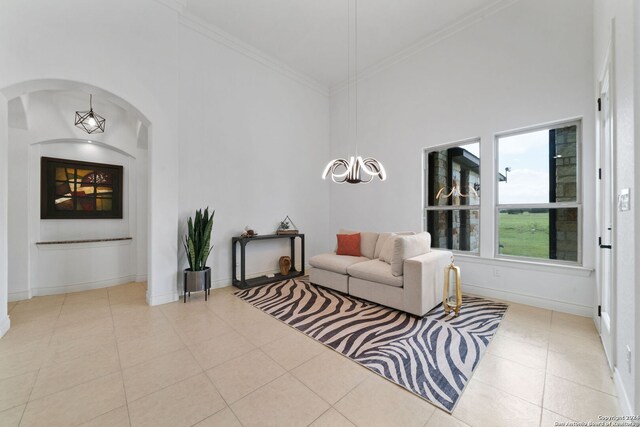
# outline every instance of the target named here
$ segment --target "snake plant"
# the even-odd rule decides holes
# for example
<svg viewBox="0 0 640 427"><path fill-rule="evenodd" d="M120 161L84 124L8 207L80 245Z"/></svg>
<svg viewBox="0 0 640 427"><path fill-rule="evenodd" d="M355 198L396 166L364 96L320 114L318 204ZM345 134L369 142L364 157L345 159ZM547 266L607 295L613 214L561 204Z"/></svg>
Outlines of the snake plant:
<svg viewBox="0 0 640 427"><path fill-rule="evenodd" d="M201 209L196 210L195 219L189 217L188 222L188 232L183 243L186 252L189 265L191 271L200 271L206 269L206 262L213 247L212 244L210 247L213 224L214 211L209 215L208 206L202 214Z"/></svg>

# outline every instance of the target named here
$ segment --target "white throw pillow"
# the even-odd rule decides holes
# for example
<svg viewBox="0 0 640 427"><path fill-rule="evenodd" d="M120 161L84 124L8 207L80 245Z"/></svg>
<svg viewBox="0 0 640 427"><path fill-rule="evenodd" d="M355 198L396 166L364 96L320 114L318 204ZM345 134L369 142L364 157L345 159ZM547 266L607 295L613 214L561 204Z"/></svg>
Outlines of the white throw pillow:
<svg viewBox="0 0 640 427"><path fill-rule="evenodd" d="M393 257L394 245L395 241L398 236L392 233L388 234L379 254L379 259L389 264L391 263ZM382 238L382 234L379 238Z"/></svg>
<svg viewBox="0 0 640 427"><path fill-rule="evenodd" d="M384 246L388 239L393 233L388 232L384 232L379 234L376 244L374 252L374 258L380 258L380 254Z"/></svg>
<svg viewBox="0 0 640 427"><path fill-rule="evenodd" d="M393 276L402 276L404 261L407 259L427 253L430 251L431 239L429 232L423 232L415 235L405 236L396 236L393 242L393 247L391 251L391 259L390 263Z"/></svg>
<svg viewBox="0 0 640 427"><path fill-rule="evenodd" d="M379 258L382 259L380 254L385 244L390 236L395 235L413 235L416 233L409 231L411 232L387 232L379 233L375 247L373 259Z"/></svg>

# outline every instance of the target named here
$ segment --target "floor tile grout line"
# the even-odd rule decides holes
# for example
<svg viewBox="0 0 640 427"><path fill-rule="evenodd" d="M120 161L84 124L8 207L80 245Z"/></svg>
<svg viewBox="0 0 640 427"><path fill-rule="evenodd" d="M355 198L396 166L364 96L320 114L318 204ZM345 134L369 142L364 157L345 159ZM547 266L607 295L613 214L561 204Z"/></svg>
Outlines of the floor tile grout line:
<svg viewBox="0 0 640 427"><path fill-rule="evenodd" d="M29 394L19 422L18 425L19 427L21 425L28 406L31 401L31 397L39 376L40 375L41 363L34 377ZM53 335L53 332L51 332L46 346L46 350L50 348ZM59 319L63 304L61 304L58 313L54 326L53 330L55 330L55 325ZM66 293L65 296L66 299Z"/></svg>
<svg viewBox="0 0 640 427"><path fill-rule="evenodd" d="M437 408L435 409L427 419L423 425L422 427L426 427L429 423L429 422L435 415Z"/></svg>
<svg viewBox="0 0 640 427"><path fill-rule="evenodd" d="M200 367L200 371L188 377L183 378L174 382L165 385L153 391L142 396L140 396L130 402L132 403L142 398L161 390L174 385L187 379L197 375L205 371ZM154 360L163 357L182 351L184 351L184 347L183 349L179 349L151 359L145 362L140 363L131 367L125 368L126 371L134 367L139 365L148 363L150 360ZM123 376L123 383L124 381L124 374Z"/></svg>
<svg viewBox="0 0 640 427"><path fill-rule="evenodd" d="M484 358L485 354L490 355L497 358L519 365L521 367L532 370L539 371L546 371L546 364L547 362L545 360L545 367L543 368L538 368L532 367L515 360L511 359L508 357L486 351L483 355Z"/></svg>
<svg viewBox="0 0 640 427"><path fill-rule="evenodd" d="M3 381L13 379L22 376L39 371L40 368L34 368L34 369L29 371L6 377L0 378L0 381Z"/></svg>
<svg viewBox="0 0 640 427"><path fill-rule="evenodd" d="M119 372L117 371L114 371L107 373L81 382L49 393L35 398L33 400L29 397L29 401L38 401L44 398L48 397L57 393L67 391L81 385L83 385L96 380L104 378L105 377ZM32 395L33 389L30 395ZM35 387L35 382L34 385Z"/></svg>
<svg viewBox="0 0 640 427"><path fill-rule="evenodd" d="M28 400L25 404L24 402L24 407L21 414L20 419L18 423L18 427L20 426L24 417L28 403Z"/></svg>
<svg viewBox="0 0 640 427"><path fill-rule="evenodd" d="M497 390L519 400L528 404L529 405L535 406L541 409L544 407L542 406L543 398L540 403L541 404L535 404L530 401L519 396L513 394L509 392L503 390L497 387L496 386L483 381L477 378L475 378L476 381L495 390Z"/></svg>
<svg viewBox="0 0 640 427"><path fill-rule="evenodd" d="M546 351L546 355L544 371L544 376L542 392L541 408L539 422L538 424L542 427L542 420L545 408L545 396L547 379L548 371L549 360L550 346L550 336L547 342ZM552 314L551 318L553 318L553 310Z"/></svg>
<svg viewBox="0 0 640 427"><path fill-rule="evenodd" d="M113 371L108 373L73 385L42 396L38 397L32 400L29 396L29 399L27 403L34 402L38 401L58 393L68 391L74 388L88 383L94 381L105 378L106 377L118 373L118 371ZM31 396L32 392L31 391L30 396ZM34 384L35 386L35 381Z"/></svg>
<svg viewBox="0 0 640 427"><path fill-rule="evenodd" d="M109 291L107 291L107 297L109 305L109 311L111 316L111 320L113 329L113 334L115 342L118 361L120 369L120 375L122 382L123 393L124 393L125 406L129 423L129 426L131 426L131 418L128 403L126 387L124 383L124 379L122 361L120 355L120 351L118 341L116 337L115 328L115 324L113 316L113 313L111 305L111 296Z"/></svg>
<svg viewBox="0 0 640 427"><path fill-rule="evenodd" d="M184 381L186 381L195 377L201 374L203 374L203 372L198 372L194 374L177 381L170 384L165 385L151 392L137 398L127 403L133 403L137 402L142 399L173 386Z"/></svg>
<svg viewBox="0 0 640 427"><path fill-rule="evenodd" d="M288 369L281 365L272 357L263 350L259 348L264 354L278 365L282 367L285 371L285 375L287 373L293 377L311 392L331 407L333 407L333 405L308 386L305 382L296 375L293 371L294 370L316 358L322 355L322 353L316 355L312 357L306 361L295 367L294 368ZM365 380L363 380L347 392L347 394L351 392L354 388L361 384ZM281 338L277 338L275 341ZM278 377L282 377L284 375Z"/></svg>
<svg viewBox="0 0 640 427"><path fill-rule="evenodd" d="M356 426L359 426L359 424L354 420L349 417L348 414L346 414L339 410L340 409L335 406L347 396L345 394L337 403L331 406L336 410L336 411L351 423Z"/></svg>
<svg viewBox="0 0 640 427"><path fill-rule="evenodd" d="M289 373L308 389L332 407L353 391L359 386L370 378L365 378L359 381L352 387L342 396L333 404L329 402L308 386L305 382L292 372L293 368ZM304 363L295 368L296 369L301 366L322 355L322 353L315 356ZM360 367L362 366L356 363L358 362L353 362Z"/></svg>
<svg viewBox="0 0 640 427"><path fill-rule="evenodd" d="M227 400L220 391L211 377L205 371L204 374L206 378L207 378L221 398L225 404L225 408L229 408L229 409L241 425L244 426L244 425L231 406ZM238 399L236 402L240 401L240 400L252 393L248 393L248 394ZM224 408L219 411L218 412L222 411ZM215 415L215 413L211 415L211 416Z"/></svg>
<svg viewBox="0 0 640 427"><path fill-rule="evenodd" d="M310 426L325 414L334 408L331 406L328 407L328 408L315 418L310 422L305 425L308 427Z"/></svg>
<svg viewBox="0 0 640 427"><path fill-rule="evenodd" d="M589 385L587 385L559 376L552 372L547 372L547 374L564 381L569 382L575 385L589 389L591 391L593 391L618 399L618 396L611 394L593 387Z"/></svg>
<svg viewBox="0 0 640 427"><path fill-rule="evenodd" d="M228 408L241 425L242 426L244 426L239 420L235 414L228 405L225 405L225 407L219 410L196 422L192 424L191 423L191 427L195 427L198 424L212 417Z"/></svg>

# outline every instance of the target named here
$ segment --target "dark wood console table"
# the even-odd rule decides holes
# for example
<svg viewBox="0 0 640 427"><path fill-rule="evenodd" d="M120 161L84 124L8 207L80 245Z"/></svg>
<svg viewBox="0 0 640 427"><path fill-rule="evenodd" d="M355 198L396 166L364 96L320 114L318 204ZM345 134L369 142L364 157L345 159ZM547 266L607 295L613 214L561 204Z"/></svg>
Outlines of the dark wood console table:
<svg viewBox="0 0 640 427"><path fill-rule="evenodd" d="M233 285L241 289L245 289L291 278L302 276L305 274L305 239L304 234L296 234L284 235L273 234L269 235L260 235L252 237L232 237L232 262L233 270L232 281ZM246 279L245 262L245 250L247 243L252 241L273 240L276 239L290 239L291 269L288 275L283 275L279 273L275 273L273 277L269 277L263 276L250 279ZM301 239L301 271L296 270L295 243L296 238ZM240 243L240 280L237 279L236 264L236 245Z"/></svg>

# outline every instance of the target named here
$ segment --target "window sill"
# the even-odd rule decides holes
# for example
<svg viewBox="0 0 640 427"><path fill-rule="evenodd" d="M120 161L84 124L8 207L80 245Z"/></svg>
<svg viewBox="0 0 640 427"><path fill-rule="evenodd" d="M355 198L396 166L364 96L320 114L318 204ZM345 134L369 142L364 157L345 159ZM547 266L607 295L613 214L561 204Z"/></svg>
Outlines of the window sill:
<svg viewBox="0 0 640 427"><path fill-rule="evenodd" d="M475 255L456 253L455 256L462 262L495 266L509 268L513 268L532 271L537 271L555 273L584 277L590 277L594 271L594 269L576 265L572 265L558 264L542 262L500 258L486 258Z"/></svg>

